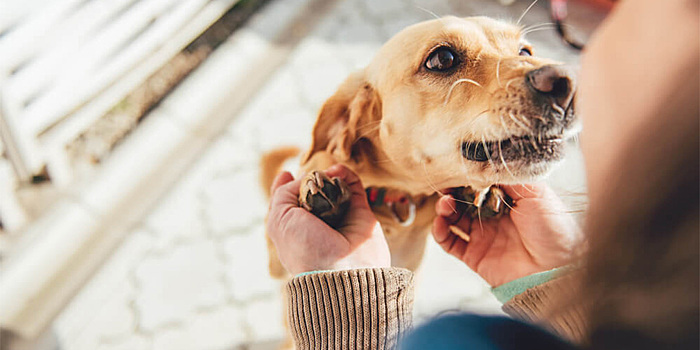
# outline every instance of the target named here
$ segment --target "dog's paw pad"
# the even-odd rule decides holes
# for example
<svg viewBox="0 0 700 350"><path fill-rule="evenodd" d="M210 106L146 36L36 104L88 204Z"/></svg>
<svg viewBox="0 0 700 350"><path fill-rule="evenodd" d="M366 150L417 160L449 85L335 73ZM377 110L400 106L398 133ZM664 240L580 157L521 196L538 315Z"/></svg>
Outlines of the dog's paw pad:
<svg viewBox="0 0 700 350"><path fill-rule="evenodd" d="M513 201L511 197L507 195L504 191L496 186L493 186L485 190L479 192L470 187L464 187L456 188L451 194L455 198L457 205L457 210L472 218L498 218L508 214L513 205Z"/></svg>
<svg viewBox="0 0 700 350"><path fill-rule="evenodd" d="M497 218L508 215L513 205L513 201L511 197L506 194L503 190L493 185L488 191L480 206L480 216L488 218Z"/></svg>
<svg viewBox="0 0 700 350"><path fill-rule="evenodd" d="M299 200L300 206L311 212L332 227L337 227L345 216L349 207L350 199L350 191L346 183L337 177L330 178L320 171L312 171L302 181L300 187L300 195Z"/></svg>

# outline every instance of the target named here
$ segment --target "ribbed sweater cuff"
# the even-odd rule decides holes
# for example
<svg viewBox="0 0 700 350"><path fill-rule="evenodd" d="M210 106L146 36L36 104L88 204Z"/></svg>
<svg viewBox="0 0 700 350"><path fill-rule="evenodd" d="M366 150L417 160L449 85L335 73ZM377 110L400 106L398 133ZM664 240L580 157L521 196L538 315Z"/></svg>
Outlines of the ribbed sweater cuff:
<svg viewBox="0 0 700 350"><path fill-rule="evenodd" d="M586 324L584 316L584 306L580 301L572 300L572 297L577 295L580 282L580 270L575 273L570 273L529 289L522 293L517 295L503 305L502 309L511 316L524 321L538 324L563 337L577 343L581 342L586 335Z"/></svg>
<svg viewBox="0 0 700 350"><path fill-rule="evenodd" d="M394 349L399 339L412 326L413 282L413 274L408 270L396 268L373 268L323 272L294 277L287 285L288 316L293 339L297 349Z"/></svg>

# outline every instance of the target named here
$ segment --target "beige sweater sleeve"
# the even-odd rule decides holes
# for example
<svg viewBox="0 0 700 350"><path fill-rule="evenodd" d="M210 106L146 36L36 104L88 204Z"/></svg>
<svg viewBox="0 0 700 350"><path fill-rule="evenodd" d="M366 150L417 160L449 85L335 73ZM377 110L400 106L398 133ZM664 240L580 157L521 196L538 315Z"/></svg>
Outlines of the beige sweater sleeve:
<svg viewBox="0 0 700 350"><path fill-rule="evenodd" d="M286 286L288 319L293 340L297 349L394 349L399 339L412 325L413 287L413 274L408 270L396 268L370 268L351 270L320 272L293 278Z"/></svg>
<svg viewBox="0 0 700 350"><path fill-rule="evenodd" d="M582 343L587 335L584 314L585 306L571 299L576 296L580 281L581 274L580 271L567 274L545 283L529 289L514 297L503 305L502 309L511 316L517 319L542 326L559 335L576 343Z"/></svg>

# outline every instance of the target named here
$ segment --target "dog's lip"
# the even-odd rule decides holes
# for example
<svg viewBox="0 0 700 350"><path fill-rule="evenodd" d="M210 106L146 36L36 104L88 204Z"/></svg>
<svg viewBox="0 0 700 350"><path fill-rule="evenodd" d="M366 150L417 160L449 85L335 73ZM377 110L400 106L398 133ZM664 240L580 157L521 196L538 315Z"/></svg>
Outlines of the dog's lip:
<svg viewBox="0 0 700 350"><path fill-rule="evenodd" d="M544 136L522 135L520 136L513 136L506 139L495 141L477 141L473 142L467 141L462 142L461 147L462 156L468 160L479 162L486 162L493 159L502 158L504 152L514 149L518 150L518 152L523 158L529 155L540 154L546 154L553 155L565 140L565 135Z"/></svg>

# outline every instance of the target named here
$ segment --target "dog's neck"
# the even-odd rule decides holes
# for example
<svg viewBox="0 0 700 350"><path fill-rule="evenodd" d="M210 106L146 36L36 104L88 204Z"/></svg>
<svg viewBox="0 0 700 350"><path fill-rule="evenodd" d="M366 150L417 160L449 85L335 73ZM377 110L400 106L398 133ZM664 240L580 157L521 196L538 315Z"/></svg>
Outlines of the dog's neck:
<svg viewBox="0 0 700 350"><path fill-rule="evenodd" d="M404 170L397 164L384 152L379 139L378 130L369 135L365 135L360 139L355 140L352 152L352 157L343 162L359 175L365 187L392 188L413 195L432 195L436 190L432 188L427 181L420 181L424 178L417 178L413 172Z"/></svg>

